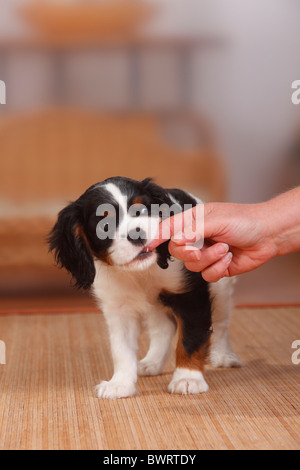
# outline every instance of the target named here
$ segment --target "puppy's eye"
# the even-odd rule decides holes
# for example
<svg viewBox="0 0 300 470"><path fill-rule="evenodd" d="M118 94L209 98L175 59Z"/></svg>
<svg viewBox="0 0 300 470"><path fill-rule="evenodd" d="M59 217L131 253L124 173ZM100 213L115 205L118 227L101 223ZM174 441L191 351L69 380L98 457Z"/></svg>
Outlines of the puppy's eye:
<svg viewBox="0 0 300 470"><path fill-rule="evenodd" d="M116 220L113 218L109 218L105 217L97 223L96 230L96 234L99 239L104 240L102 239L112 238L116 230Z"/></svg>
<svg viewBox="0 0 300 470"><path fill-rule="evenodd" d="M148 213L148 211L146 207L143 207L140 212L140 215L147 215Z"/></svg>
<svg viewBox="0 0 300 470"><path fill-rule="evenodd" d="M145 207L143 207L137 211L136 216L140 216L147 215L148 213L147 208Z"/></svg>
<svg viewBox="0 0 300 470"><path fill-rule="evenodd" d="M98 227L98 229L100 229L104 232L108 232L112 226L112 222L107 220L102 220L104 221L99 222Z"/></svg>
<svg viewBox="0 0 300 470"><path fill-rule="evenodd" d="M129 209L129 214L133 217L146 216L148 215L148 211L147 207L142 204L133 204Z"/></svg>

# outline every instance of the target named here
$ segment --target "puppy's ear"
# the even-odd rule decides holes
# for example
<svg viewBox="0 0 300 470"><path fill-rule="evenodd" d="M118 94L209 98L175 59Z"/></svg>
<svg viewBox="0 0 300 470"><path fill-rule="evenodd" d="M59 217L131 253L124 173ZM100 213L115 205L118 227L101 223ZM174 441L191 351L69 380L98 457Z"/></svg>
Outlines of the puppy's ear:
<svg viewBox="0 0 300 470"><path fill-rule="evenodd" d="M172 206L173 203L170 198L168 193L165 189L153 182L152 178L145 178L141 183L143 187L143 190L149 194L151 198L151 200L154 204ZM168 249L168 241L156 247L156 251L158 255L157 263L161 269L167 269L169 265L169 261L171 256ZM164 218L162 214L159 215Z"/></svg>
<svg viewBox="0 0 300 470"><path fill-rule="evenodd" d="M79 208L75 203L71 203L59 213L57 221L49 235L48 240L49 246L49 250L54 252L55 259L58 265L67 269L72 275L76 282L75 286L79 288L88 289L93 283L95 276L95 268L92 256L86 241L83 235L80 227L79 212Z"/></svg>

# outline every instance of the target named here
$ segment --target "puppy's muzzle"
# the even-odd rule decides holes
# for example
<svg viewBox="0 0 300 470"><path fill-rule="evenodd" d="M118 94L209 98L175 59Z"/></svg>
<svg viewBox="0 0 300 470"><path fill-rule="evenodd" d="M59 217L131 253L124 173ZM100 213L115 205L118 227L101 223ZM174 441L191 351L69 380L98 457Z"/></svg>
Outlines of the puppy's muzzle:
<svg viewBox="0 0 300 470"><path fill-rule="evenodd" d="M138 227L133 230L129 231L127 238L129 242L130 242L135 245L139 246L143 246L145 245L147 241L146 234L144 230Z"/></svg>

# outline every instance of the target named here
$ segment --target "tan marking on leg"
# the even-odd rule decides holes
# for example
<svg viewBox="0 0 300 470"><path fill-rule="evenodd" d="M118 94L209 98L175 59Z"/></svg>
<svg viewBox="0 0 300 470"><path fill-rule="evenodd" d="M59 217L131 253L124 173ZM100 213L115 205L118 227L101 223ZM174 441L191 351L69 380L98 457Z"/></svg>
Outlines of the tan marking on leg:
<svg viewBox="0 0 300 470"><path fill-rule="evenodd" d="M182 323L180 319L177 319L178 327L178 340L176 352L176 368L183 368L192 370L196 370L203 371L204 369L206 359L208 350L210 344L210 340L198 350L190 355L187 353L183 345L183 340Z"/></svg>

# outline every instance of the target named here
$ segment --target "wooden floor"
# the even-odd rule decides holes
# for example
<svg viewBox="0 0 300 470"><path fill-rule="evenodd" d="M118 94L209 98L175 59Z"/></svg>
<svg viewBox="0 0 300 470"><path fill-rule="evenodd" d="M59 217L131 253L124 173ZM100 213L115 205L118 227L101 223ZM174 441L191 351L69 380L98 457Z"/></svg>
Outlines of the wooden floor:
<svg viewBox="0 0 300 470"><path fill-rule="evenodd" d="M95 313L79 313L17 315L13 314L0 316L0 339L5 341L7 350L7 365L0 365L0 449L141 449L159 450L220 449L300 449L300 366L292 363L292 342L300 337L300 307L286 307L285 308L237 309L234 315L231 332L232 342L244 365L242 369L231 370L207 368L206 377L211 389L208 394L196 396L177 396L166 393L171 376L170 371L158 377L139 378L139 396L118 400L102 400L95 397L93 387L102 379L109 379L112 369L107 336L102 315ZM142 340L142 350L146 345L146 340Z"/></svg>

